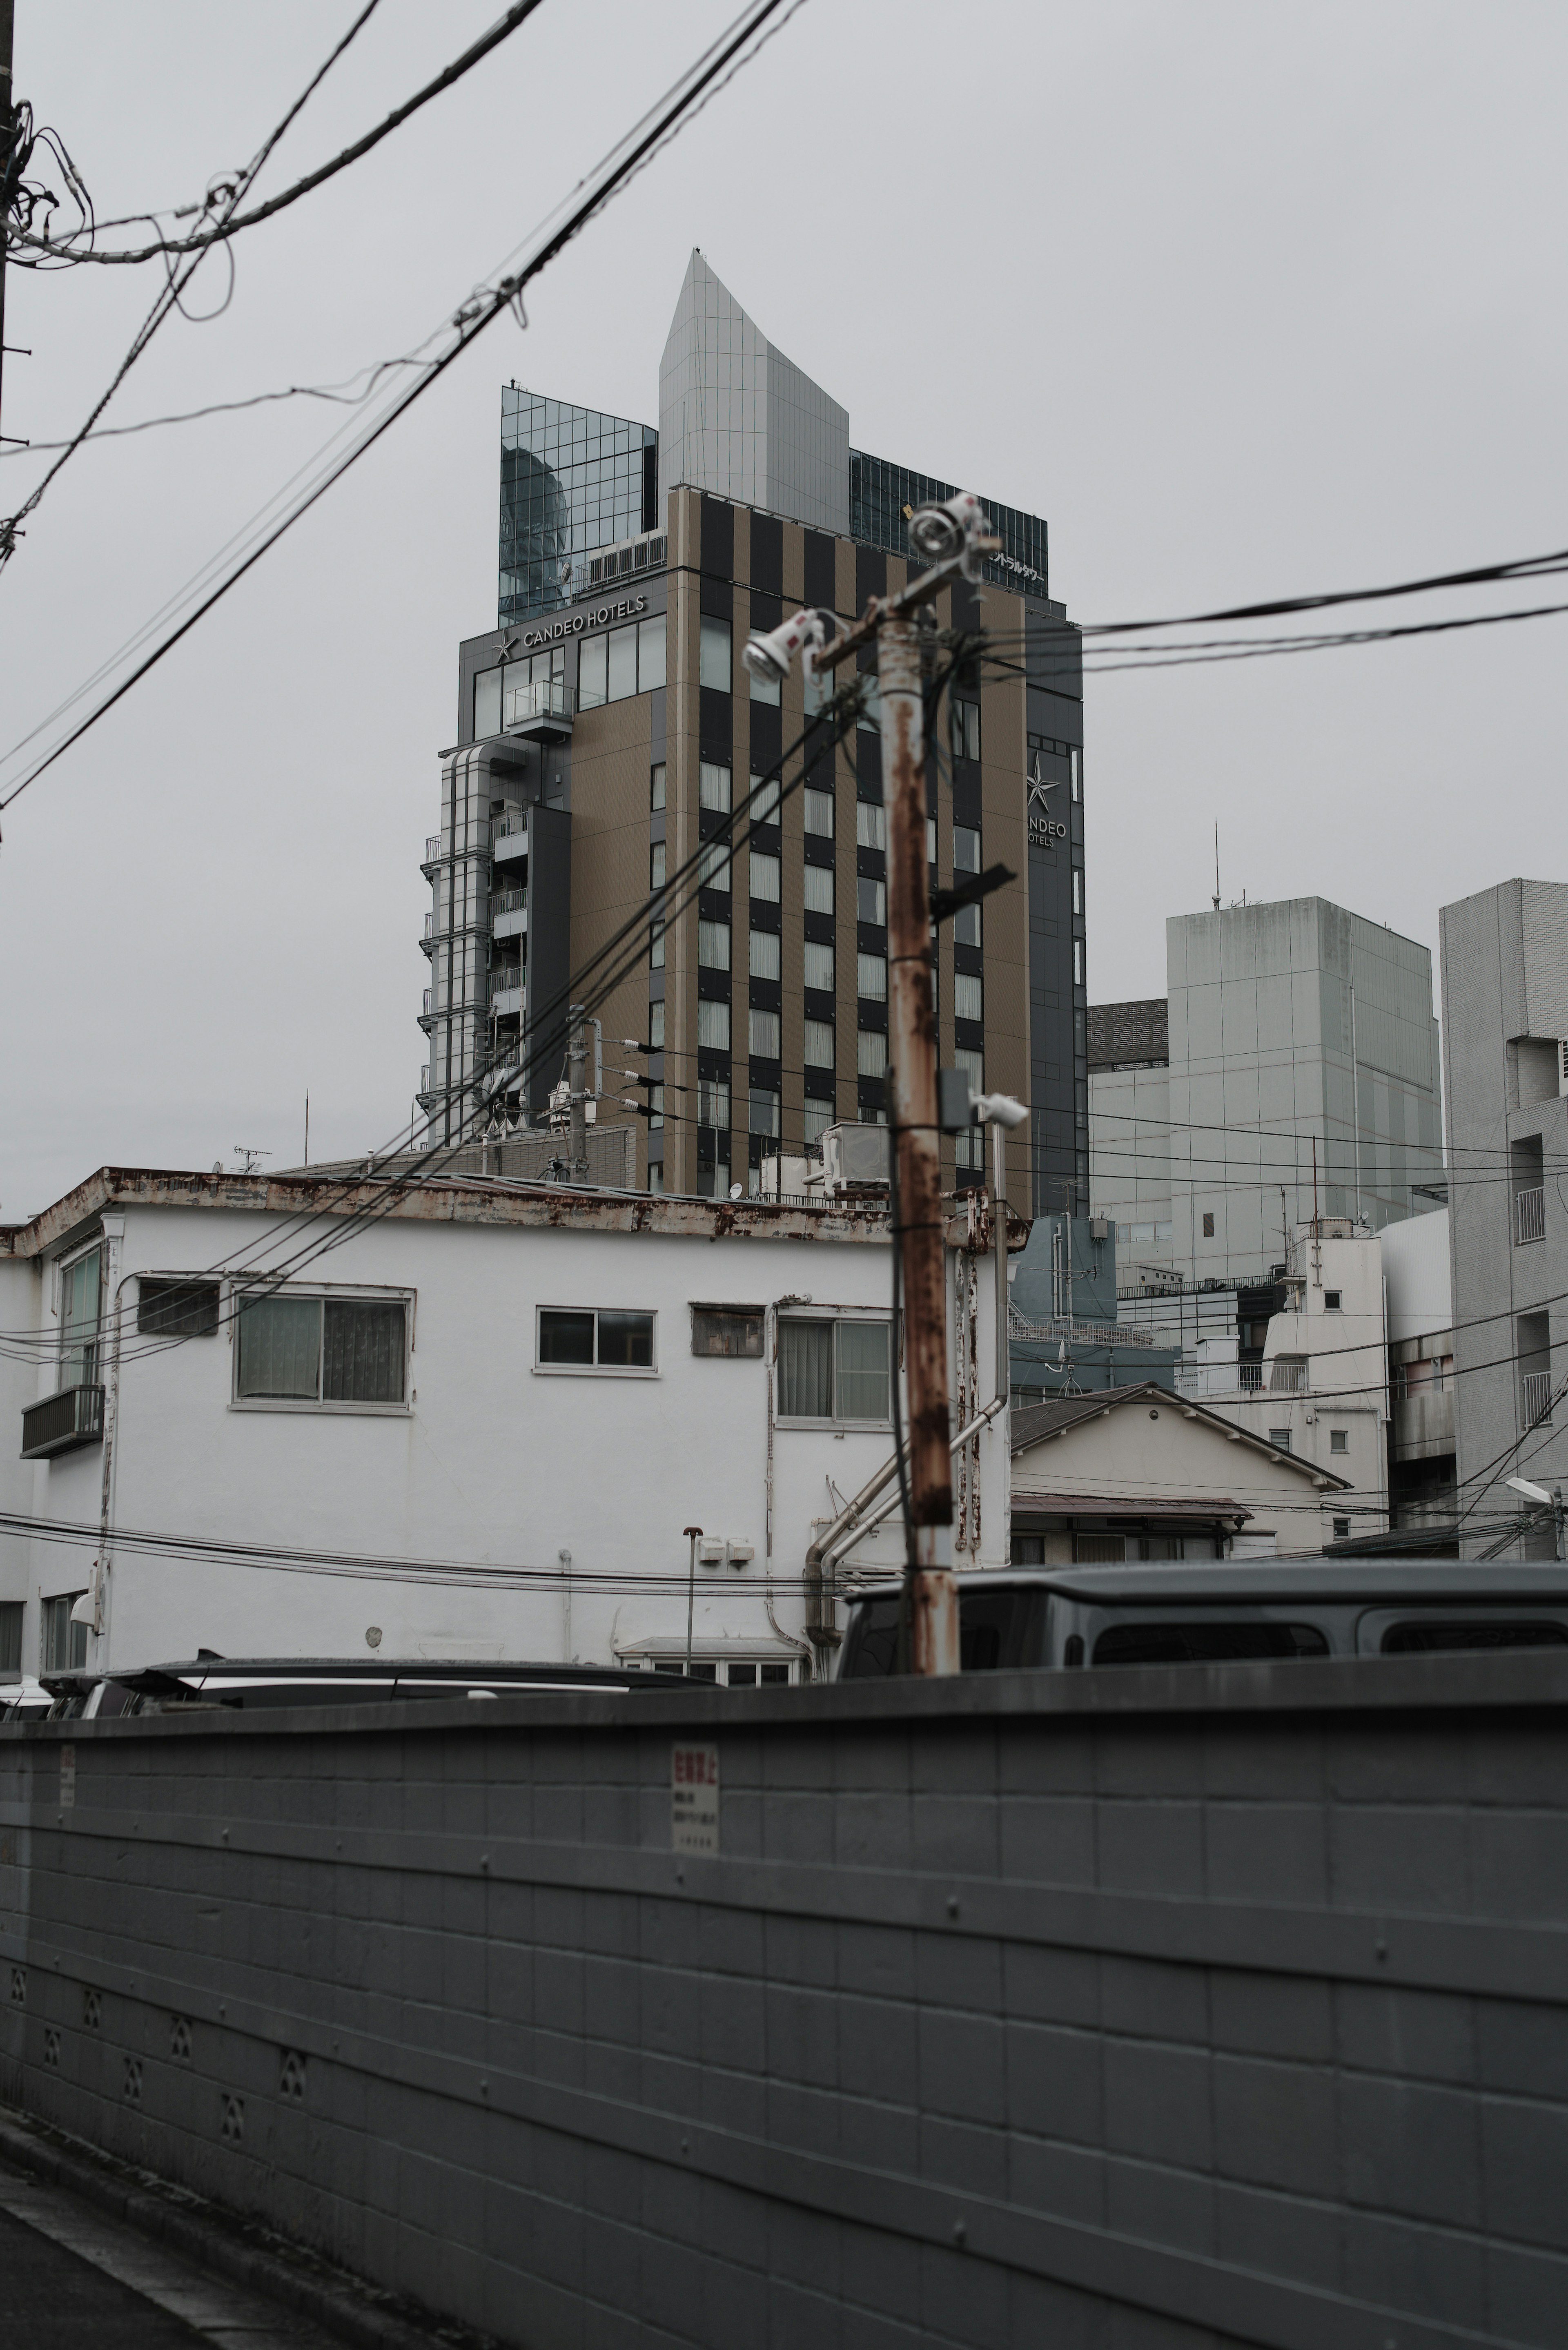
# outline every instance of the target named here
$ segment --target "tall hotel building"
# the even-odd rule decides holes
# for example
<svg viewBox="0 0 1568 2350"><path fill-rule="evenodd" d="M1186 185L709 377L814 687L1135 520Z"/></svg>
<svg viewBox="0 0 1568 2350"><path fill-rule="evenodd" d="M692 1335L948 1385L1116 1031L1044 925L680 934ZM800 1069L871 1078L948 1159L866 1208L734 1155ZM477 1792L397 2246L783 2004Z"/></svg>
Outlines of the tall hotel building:
<svg viewBox="0 0 1568 2350"><path fill-rule="evenodd" d="M460 645L456 743L442 755L441 830L426 845L429 1061L419 1097L432 1141L471 1134L482 1071L515 1066L509 1107L537 1120L564 1069L560 1005L571 979L693 854L804 731L808 692L798 665L780 690L752 681L739 657L747 636L805 604L851 617L909 577L907 515L957 487L850 448L847 412L774 348L694 252L659 369L659 430L509 388L503 395L499 627ZM639 1185L711 1196L754 1183L765 1156L801 1149L834 1122L886 1119L888 1005L882 747L873 707L837 750L822 749L732 859L711 858L697 901L657 933L602 1003L607 1096L644 1092L609 1071L631 1065L651 1078L651 1118L637 1119ZM934 882L1002 863L1018 878L942 926L934 945L940 1059L1030 1103L1031 1122L1009 1140L1011 1195L1041 1210L1088 1203L1081 660L1062 605L1049 600L1045 522L984 499L1004 552L937 601L940 625L992 631L1007 666L962 671L947 696L927 773ZM979 1129L943 1142L947 1184L981 1180ZM607 1100L600 1123L627 1121Z"/></svg>

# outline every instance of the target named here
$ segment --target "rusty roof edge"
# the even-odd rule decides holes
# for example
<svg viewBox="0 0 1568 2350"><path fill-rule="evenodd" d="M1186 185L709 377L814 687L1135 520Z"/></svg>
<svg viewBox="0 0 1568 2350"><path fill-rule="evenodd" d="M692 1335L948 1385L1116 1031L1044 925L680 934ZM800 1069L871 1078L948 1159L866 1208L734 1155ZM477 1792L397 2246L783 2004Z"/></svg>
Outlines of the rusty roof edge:
<svg viewBox="0 0 1568 2350"><path fill-rule="evenodd" d="M787 1239L888 1243L888 1220L826 1206L802 1210L753 1200L715 1201L694 1197L590 1191L543 1185L524 1190L515 1181L487 1178L332 1177L224 1173L104 1166L30 1221L0 1227L0 1257L29 1259L46 1255L94 1217L116 1208L189 1208L296 1214L303 1207L334 1216L372 1205L388 1219L652 1233L680 1237Z"/></svg>

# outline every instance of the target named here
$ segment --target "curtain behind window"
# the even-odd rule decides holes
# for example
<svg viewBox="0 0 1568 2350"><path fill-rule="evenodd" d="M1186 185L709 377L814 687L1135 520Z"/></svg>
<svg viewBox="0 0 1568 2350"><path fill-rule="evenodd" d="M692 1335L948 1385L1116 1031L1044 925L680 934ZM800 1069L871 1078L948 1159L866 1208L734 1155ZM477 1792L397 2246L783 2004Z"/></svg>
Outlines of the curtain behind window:
<svg viewBox="0 0 1568 2350"><path fill-rule="evenodd" d="M238 1393L241 1398L310 1400L317 1399L322 1301L274 1295L252 1299L242 1305L238 1322L239 1348Z"/></svg>
<svg viewBox="0 0 1568 2350"><path fill-rule="evenodd" d="M832 1378L833 1324L786 1318L779 1323L779 1410L781 1417L827 1419L832 1416Z"/></svg>
<svg viewBox="0 0 1568 2350"><path fill-rule="evenodd" d="M322 1400L400 1404L404 1400L404 1308L401 1303L328 1299L325 1305Z"/></svg>
<svg viewBox="0 0 1568 2350"><path fill-rule="evenodd" d="M888 1324L845 1320L836 1325L838 1359L837 1415L841 1419L887 1419L889 1416Z"/></svg>

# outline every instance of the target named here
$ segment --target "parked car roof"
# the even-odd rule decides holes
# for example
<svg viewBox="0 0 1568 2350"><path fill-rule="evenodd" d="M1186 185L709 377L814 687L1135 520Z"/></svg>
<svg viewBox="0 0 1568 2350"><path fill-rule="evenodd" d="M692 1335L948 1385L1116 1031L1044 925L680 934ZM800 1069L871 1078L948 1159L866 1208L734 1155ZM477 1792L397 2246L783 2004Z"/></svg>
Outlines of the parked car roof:
<svg viewBox="0 0 1568 2350"><path fill-rule="evenodd" d="M1400 1605L1417 1599L1482 1604L1504 1600L1568 1600L1568 1565L1550 1563L1536 1565L1374 1558L1330 1560L1315 1556L1299 1561L1269 1559L1222 1562L1016 1567L960 1575L960 1595L986 1586L1045 1588L1079 1600L1177 1605L1301 1599L1372 1605L1383 1600ZM854 1595L858 1598L886 1596L898 1587L893 1582Z"/></svg>

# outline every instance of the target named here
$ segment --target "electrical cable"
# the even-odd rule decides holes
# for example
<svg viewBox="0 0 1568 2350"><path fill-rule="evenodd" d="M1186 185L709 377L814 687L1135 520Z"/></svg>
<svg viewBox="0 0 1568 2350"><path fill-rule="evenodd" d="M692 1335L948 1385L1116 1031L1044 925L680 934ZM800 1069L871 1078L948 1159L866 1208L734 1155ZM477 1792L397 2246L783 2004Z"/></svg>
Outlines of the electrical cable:
<svg viewBox="0 0 1568 2350"><path fill-rule="evenodd" d="M184 268L168 267L164 286L107 388L99 398L78 432L57 457L15 515L0 518L0 569L15 552L21 524L37 506L172 309L182 307L182 296L204 255L197 250ZM223 222L229 219L277 144L317 88L373 15L380 0L366 0L366 5L244 170L215 191ZM234 289L231 268L230 297Z"/></svg>
<svg viewBox="0 0 1568 2350"><path fill-rule="evenodd" d="M760 52L763 41L757 38L784 0L750 0L726 31L587 175L561 209L536 232L526 261L463 303L452 320L452 338L358 435L262 533L259 543L230 565L179 625L167 630L146 656L0 798L0 811L8 806L130 691L406 412L502 312L519 305L525 287L619 193L649 160L677 136L712 85L724 86ZM794 0L787 16L796 13L805 0Z"/></svg>
<svg viewBox="0 0 1568 2350"><path fill-rule="evenodd" d="M101 427L68 441L45 442L35 440L19 448L0 451L0 458L9 459L95 443L108 438L128 437L165 426L176 425L296 399L313 399L348 406L358 405L370 396L383 373L418 364L417 359L410 356L379 362L334 386L295 386L231 400L213 402L197 409L164 416L149 418L127 425ZM355 393L345 389L364 374L369 377L363 390Z"/></svg>
<svg viewBox="0 0 1568 2350"><path fill-rule="evenodd" d="M238 1316L249 1294L274 1288L394 1209L400 1195L416 1185L421 1174L471 1145L469 1136L461 1130L456 1139L431 1145L413 1169L396 1170L381 1180L380 1195L345 1212L333 1206L304 1211L286 1221L282 1232L269 1230L237 1248L215 1266L183 1276L192 1280L227 1276L233 1284L247 1274L254 1277L231 1291L231 1301L220 1322ZM836 721L836 742L852 725L861 700L859 686L852 682L811 717L802 733L725 819L726 835L760 798L781 801L797 786L813 764L812 739L825 725ZM633 931L634 968L645 951L643 934L667 917L661 899L685 880L691 881L688 897L674 911L685 911L696 895L702 859L714 843L703 842L670 878L665 893L655 893L573 977L546 1008L548 1014L576 1003L586 993L583 979ZM259 1267L255 1260L262 1251L275 1248L292 1225L296 1232L324 1222L328 1230L317 1242L298 1245L288 1258ZM121 1352L120 1364L188 1342L192 1333ZM464 1082L462 1094L483 1087L495 1070L493 1063ZM785 780L783 770L798 751L802 754L799 773L793 783ZM620 982L616 975L585 1010Z"/></svg>
<svg viewBox="0 0 1568 2350"><path fill-rule="evenodd" d="M52 257L111 265L138 265L151 260L201 253L280 213L366 155L433 99L445 92L512 35L540 4L540 0L515 0L494 25L430 81L355 142L276 195L242 213L232 212L212 226L185 236L164 238L143 247L105 251L71 252L70 240L57 242L24 234L15 241L24 248L32 247ZM130 225L158 215L145 213L96 223L97 230ZM379 1L371 0L342 45L358 31ZM179 208L172 216L210 208L212 191L201 205ZM245 187L254 180L256 166L252 166L244 178Z"/></svg>

